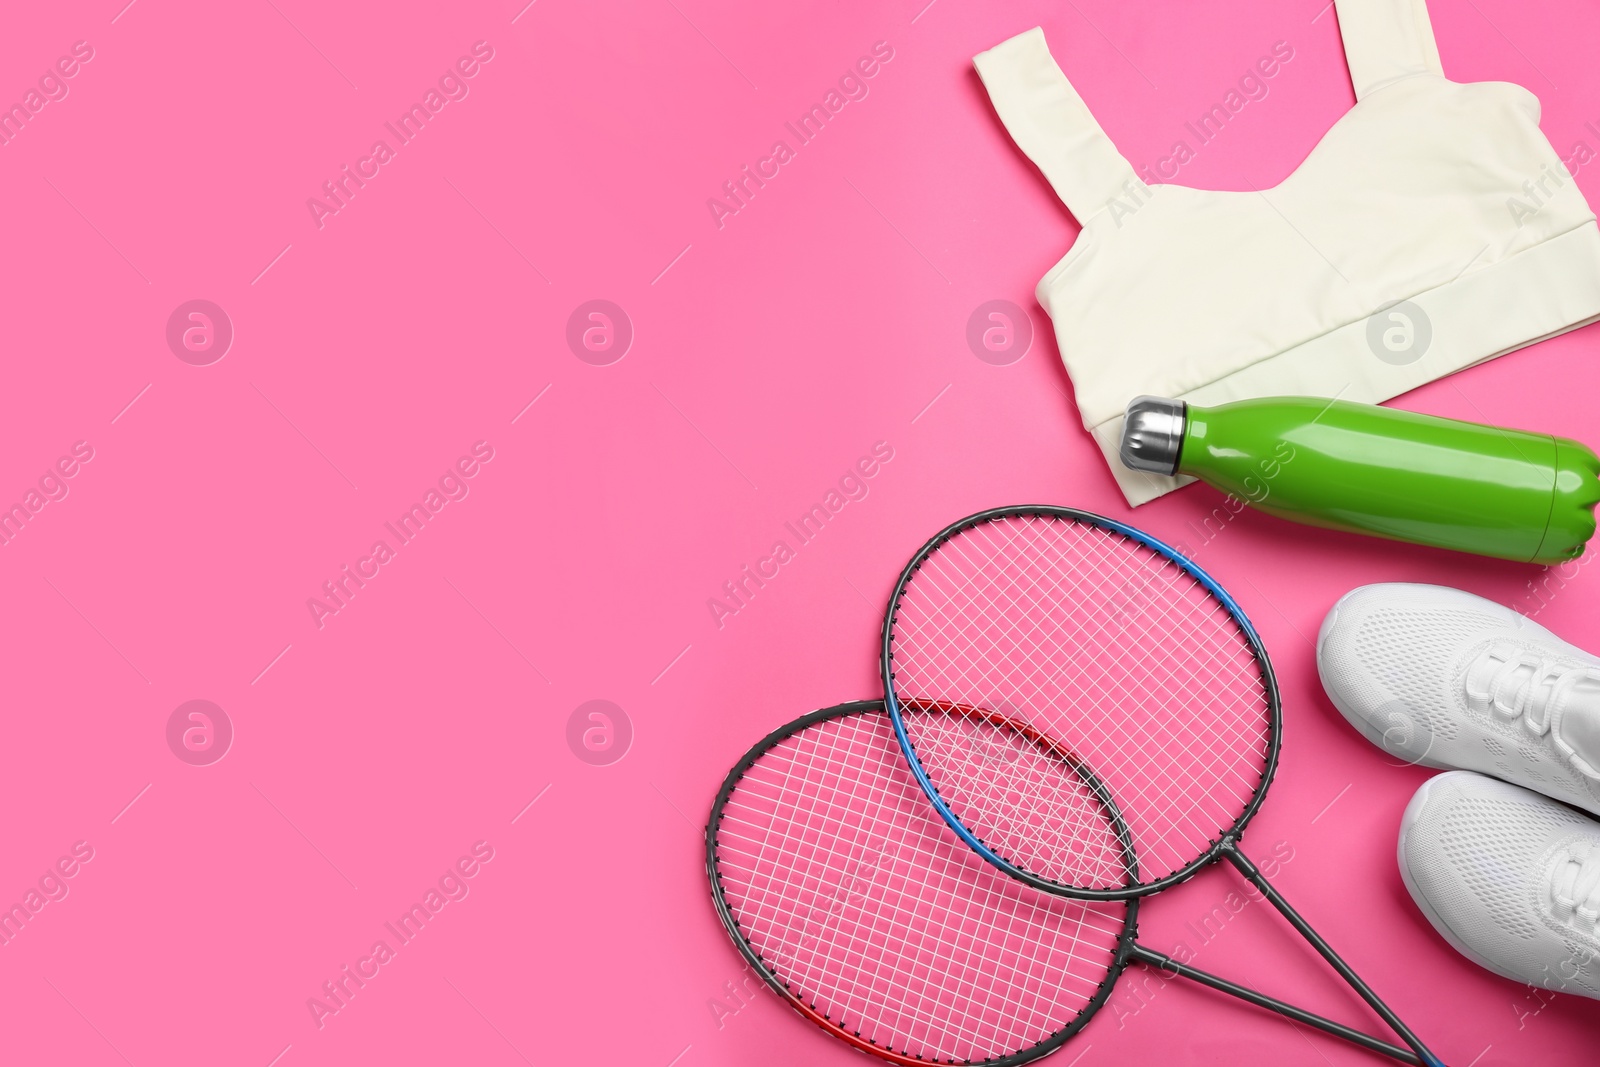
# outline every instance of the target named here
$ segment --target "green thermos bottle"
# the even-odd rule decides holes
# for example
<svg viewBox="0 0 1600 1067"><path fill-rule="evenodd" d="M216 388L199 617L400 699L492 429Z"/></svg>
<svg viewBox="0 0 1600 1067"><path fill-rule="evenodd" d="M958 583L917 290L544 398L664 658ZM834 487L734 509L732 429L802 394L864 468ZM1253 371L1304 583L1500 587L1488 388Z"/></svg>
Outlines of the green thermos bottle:
<svg viewBox="0 0 1600 1067"><path fill-rule="evenodd" d="M1569 439L1452 420L1372 405L1310 397L1259 398L1204 408L1146 395L1128 406L1120 447L1121 461L1134 470L1193 476L1268 513L1301 523L1524 562L1551 564L1579 558L1596 527L1593 510L1600 497L1600 459L1587 446Z"/></svg>

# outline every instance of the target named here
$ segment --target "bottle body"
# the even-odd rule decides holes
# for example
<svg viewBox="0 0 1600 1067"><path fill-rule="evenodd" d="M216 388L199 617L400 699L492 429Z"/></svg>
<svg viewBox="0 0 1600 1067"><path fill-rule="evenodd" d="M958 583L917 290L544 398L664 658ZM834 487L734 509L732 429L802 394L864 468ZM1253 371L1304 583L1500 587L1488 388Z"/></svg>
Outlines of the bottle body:
<svg viewBox="0 0 1600 1067"><path fill-rule="evenodd" d="M1198 478L1271 514L1304 523L1513 560L1551 564L1578 557L1596 528L1592 507L1600 500L1600 460L1587 447L1568 439L1428 416L1389 408L1321 398L1283 397L1242 401L1210 408L1187 406L1176 472Z"/></svg>

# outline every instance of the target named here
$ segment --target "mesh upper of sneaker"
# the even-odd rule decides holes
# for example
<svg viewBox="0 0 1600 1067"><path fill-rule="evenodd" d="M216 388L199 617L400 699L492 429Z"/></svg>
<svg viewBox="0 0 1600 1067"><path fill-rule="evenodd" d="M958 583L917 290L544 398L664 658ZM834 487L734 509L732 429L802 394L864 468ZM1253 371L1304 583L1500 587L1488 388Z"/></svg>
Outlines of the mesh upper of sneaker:
<svg viewBox="0 0 1600 1067"><path fill-rule="evenodd" d="M1529 786L1600 814L1600 783L1579 773L1558 748L1551 732L1529 728L1538 722L1506 715L1468 696L1467 677L1489 654L1525 658L1534 667L1496 679L1501 697L1513 703L1534 691L1517 685L1536 674L1596 668L1600 660L1558 639L1541 626L1507 608L1459 590L1429 585L1386 584L1362 587L1349 594L1331 614L1319 644L1318 662L1324 684L1343 712L1370 739L1400 759L1435 766L1475 770ZM1540 706L1547 724L1548 708ZM1482 686L1485 671L1475 679Z"/></svg>
<svg viewBox="0 0 1600 1067"><path fill-rule="evenodd" d="M1436 739L1453 740L1459 731L1459 719L1449 713L1454 709L1441 706L1440 678L1435 671L1417 669L1421 664L1451 664L1464 646L1499 621L1478 612L1463 610L1421 610L1398 607L1373 611L1361 620L1352 645L1353 656L1367 667L1393 698L1402 701L1427 727ZM1358 669L1355 663L1343 664L1348 671Z"/></svg>
<svg viewBox="0 0 1600 1067"><path fill-rule="evenodd" d="M1536 937L1541 929L1529 907L1524 890L1529 880L1529 836L1546 834L1558 824L1576 828L1578 817L1573 815L1571 821L1537 803L1478 796L1459 797L1436 829L1439 861L1450 868L1463 888L1473 894L1503 932L1524 940Z"/></svg>
<svg viewBox="0 0 1600 1067"><path fill-rule="evenodd" d="M1600 936L1586 909L1600 902L1600 823L1534 792L1476 774L1457 772L1430 779L1407 809L1399 857L1420 907L1448 939L1494 971L1537 985L1600 998ZM1584 888L1581 901L1571 895Z"/></svg>

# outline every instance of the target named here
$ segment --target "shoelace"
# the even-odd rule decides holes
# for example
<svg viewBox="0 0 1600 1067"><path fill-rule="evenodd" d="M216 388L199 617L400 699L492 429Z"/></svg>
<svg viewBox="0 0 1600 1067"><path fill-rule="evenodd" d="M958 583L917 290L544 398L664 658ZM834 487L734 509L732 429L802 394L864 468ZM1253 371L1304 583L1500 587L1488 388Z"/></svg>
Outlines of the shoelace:
<svg viewBox="0 0 1600 1067"><path fill-rule="evenodd" d="M1600 925L1600 849L1591 849L1585 857L1564 856L1556 865L1551 878L1551 894L1558 916L1584 926L1594 933Z"/></svg>
<svg viewBox="0 0 1600 1067"><path fill-rule="evenodd" d="M1463 688L1468 704L1507 722L1518 721L1533 736L1543 738L1551 734L1552 709L1559 694L1569 693L1584 675L1597 676L1592 667L1566 667L1507 645L1489 647L1469 667L1463 680ZM1559 754L1571 768L1593 781L1600 781L1600 765L1582 756L1561 736L1552 736L1551 741Z"/></svg>
<svg viewBox="0 0 1600 1067"><path fill-rule="evenodd" d="M1549 712L1550 698L1566 676L1580 672L1582 668L1565 670L1526 653L1491 647L1484 656L1501 661L1482 690L1475 691L1470 682L1477 671L1468 669L1465 688L1468 699L1506 720L1520 719L1526 728L1536 736L1544 736L1549 730ZM1533 698L1543 690L1543 699L1536 702Z"/></svg>

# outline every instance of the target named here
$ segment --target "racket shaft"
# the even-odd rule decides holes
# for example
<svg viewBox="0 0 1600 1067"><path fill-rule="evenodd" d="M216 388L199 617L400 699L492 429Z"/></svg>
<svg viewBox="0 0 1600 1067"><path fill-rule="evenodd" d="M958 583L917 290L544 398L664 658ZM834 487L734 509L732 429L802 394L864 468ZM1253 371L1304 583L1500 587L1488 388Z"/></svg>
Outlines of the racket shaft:
<svg viewBox="0 0 1600 1067"><path fill-rule="evenodd" d="M1420 1065L1424 1062L1415 1052L1389 1043L1339 1023L1179 962L1172 958L1137 944L1129 944L1128 957L1156 968L1167 974L1176 974L1275 1012L1295 1021L1309 1025L1373 1051L1379 1052L1409 1064Z"/></svg>
<svg viewBox="0 0 1600 1067"><path fill-rule="evenodd" d="M1230 839L1223 844L1222 852L1246 878L1250 881L1386 1023L1398 1035L1415 1050L1422 1063L1432 1067L1443 1064L1310 925L1267 880L1257 866L1240 852L1235 842Z"/></svg>

